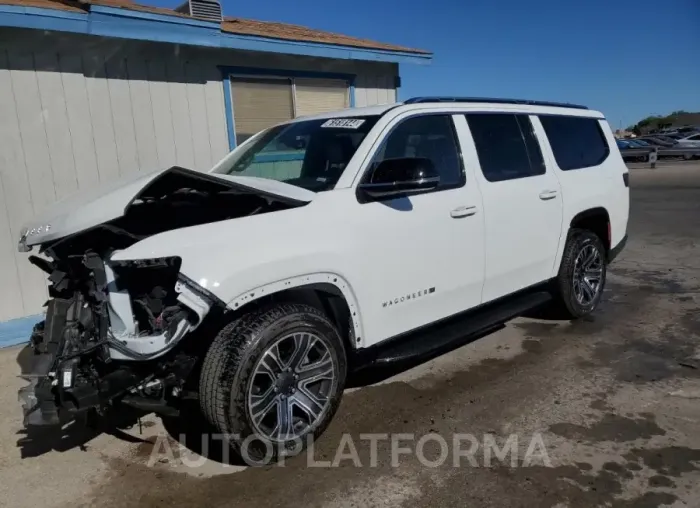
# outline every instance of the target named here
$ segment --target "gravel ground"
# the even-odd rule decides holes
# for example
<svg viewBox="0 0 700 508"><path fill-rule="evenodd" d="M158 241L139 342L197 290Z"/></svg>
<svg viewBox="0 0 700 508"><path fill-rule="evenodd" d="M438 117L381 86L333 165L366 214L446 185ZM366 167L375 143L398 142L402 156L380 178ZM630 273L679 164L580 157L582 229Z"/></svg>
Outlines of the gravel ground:
<svg viewBox="0 0 700 508"><path fill-rule="evenodd" d="M0 505L13 507L122 506L368 507L373 506L575 507L604 506L621 508L667 506L700 507L700 322L700 164L660 165L657 170L635 169L631 171L632 207L629 245L610 270L605 302L592 319L573 323L521 318L501 331L424 364L389 377L389 372L376 373L386 379L348 390L336 418L314 449L311 465L308 454L288 461L282 466L250 468L222 464L214 446L209 448L207 460L190 450L201 450L198 436L186 435L190 449L170 446L179 429L152 416L126 431L94 436L78 429L68 429L61 440L23 435L15 393L22 382L15 377L17 349L0 350ZM445 438L447 459L439 462L441 449L434 435L422 447L420 437L435 434ZM463 437L459 450L473 449L471 457L458 457L452 444L455 433ZM409 452L391 460L397 434ZM365 433L394 435L378 441L375 454ZM320 461L336 462L337 467L325 467Z"/></svg>

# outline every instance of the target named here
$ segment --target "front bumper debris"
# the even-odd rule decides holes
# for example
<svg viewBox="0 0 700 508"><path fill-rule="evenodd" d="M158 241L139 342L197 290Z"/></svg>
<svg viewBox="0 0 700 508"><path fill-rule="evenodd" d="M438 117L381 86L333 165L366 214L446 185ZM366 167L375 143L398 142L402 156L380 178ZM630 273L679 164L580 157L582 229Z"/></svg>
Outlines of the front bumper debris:
<svg viewBox="0 0 700 508"><path fill-rule="evenodd" d="M172 282L172 291L168 305L153 304L149 316L157 328L147 329L135 322L131 305L112 306L112 296L126 295L130 301L129 293L119 293L118 279L107 280L102 263L90 263L89 257L85 266L91 271L85 283L87 290L75 289L73 282L65 280L65 275L55 276L54 286L64 284L65 290L60 294L53 294L47 305L45 320L34 327L29 345L20 354L21 377L29 383L18 391L18 397L23 413L25 427L58 425L88 411L102 414L121 402L142 407L164 407L170 402L165 400L168 393L181 393L184 381L193 365L193 359L180 351L173 351L183 336L197 329L213 306L222 307L205 292L182 275ZM109 321L125 324L134 331L130 333L123 331L116 337ZM113 294L105 290L111 283L116 289ZM159 314L152 313L157 305L161 307ZM153 292L157 296L165 291Z"/></svg>
<svg viewBox="0 0 700 508"><path fill-rule="evenodd" d="M48 376L55 359L55 349L56 343L43 342L47 320L35 325L30 341L30 345L21 351L18 359L22 372L21 377L30 383L26 386L21 388L18 393L18 398L23 411L23 422L25 427L32 426L59 425L58 409L52 394L52 381ZM49 311L51 315L49 319L49 330L53 322L54 310L61 302L54 301L49 306Z"/></svg>
<svg viewBox="0 0 700 508"><path fill-rule="evenodd" d="M89 310L85 306L80 294L76 293L73 299L55 298L48 301L46 319L35 326L30 339L30 345L21 352L18 361L22 369L21 377L30 383L26 386L21 388L18 393L18 398L23 410L25 426L33 426L56 425L60 423L58 411L58 401L62 398L69 400L75 398L71 392L74 387L74 376L77 358L65 357L72 352L69 348L75 343L75 336L80 327L79 323L87 324ZM62 377L60 386L57 371L60 367Z"/></svg>

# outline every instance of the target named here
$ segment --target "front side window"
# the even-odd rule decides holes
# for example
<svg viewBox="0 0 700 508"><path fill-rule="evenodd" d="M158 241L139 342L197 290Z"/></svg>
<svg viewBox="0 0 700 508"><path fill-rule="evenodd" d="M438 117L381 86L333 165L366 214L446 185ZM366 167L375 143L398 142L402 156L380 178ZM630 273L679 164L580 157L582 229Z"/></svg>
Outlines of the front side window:
<svg viewBox="0 0 700 508"><path fill-rule="evenodd" d="M608 157L610 150L602 130L598 119L581 117L553 116L541 116L540 119L550 143L554 155L560 169L566 171L598 166Z"/></svg>
<svg viewBox="0 0 700 508"><path fill-rule="evenodd" d="M335 186L360 144L377 121L379 116L311 120L295 122L273 127L263 132L254 140L239 149L228 165L218 172L232 175L251 176L273 179L318 192L331 189Z"/></svg>
<svg viewBox="0 0 700 508"><path fill-rule="evenodd" d="M466 117L474 142L482 171L486 179L491 182L496 182L545 174L546 169L539 144L528 116L521 114L497 113L468 113Z"/></svg>
<svg viewBox="0 0 700 508"><path fill-rule="evenodd" d="M375 167L381 162L388 159L417 157L430 159L440 178L438 190L456 187L463 185L465 180L464 171L451 116L434 114L412 117L403 121L389 133L373 160L371 167Z"/></svg>

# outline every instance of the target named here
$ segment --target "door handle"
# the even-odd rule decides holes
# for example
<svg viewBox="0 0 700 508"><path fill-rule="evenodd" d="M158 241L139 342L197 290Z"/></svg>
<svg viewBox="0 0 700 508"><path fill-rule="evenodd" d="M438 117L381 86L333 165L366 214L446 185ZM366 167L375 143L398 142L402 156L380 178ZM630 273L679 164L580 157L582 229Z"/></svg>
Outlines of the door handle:
<svg viewBox="0 0 700 508"><path fill-rule="evenodd" d="M477 212L477 206L463 206L452 210L450 214L452 218L461 218L475 215Z"/></svg>
<svg viewBox="0 0 700 508"><path fill-rule="evenodd" d="M557 194L557 190L544 190L546 191L542 191L539 195L540 200L550 200L556 198Z"/></svg>

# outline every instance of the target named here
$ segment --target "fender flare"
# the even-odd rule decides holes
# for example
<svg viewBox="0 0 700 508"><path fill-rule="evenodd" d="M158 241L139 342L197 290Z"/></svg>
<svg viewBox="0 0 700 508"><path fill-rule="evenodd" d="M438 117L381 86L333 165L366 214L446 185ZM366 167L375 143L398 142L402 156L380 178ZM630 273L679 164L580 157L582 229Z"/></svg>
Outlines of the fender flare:
<svg viewBox="0 0 700 508"><path fill-rule="evenodd" d="M344 298L348 306L355 339L351 345L355 348L361 347L364 341L363 328L360 316L360 308L354 292L351 286L345 278L338 274L330 272L322 272L294 276L277 281L268 283L248 290L244 292L227 302L227 307L233 310L237 310L246 305L263 297L291 289L318 284L329 284L337 288Z"/></svg>

